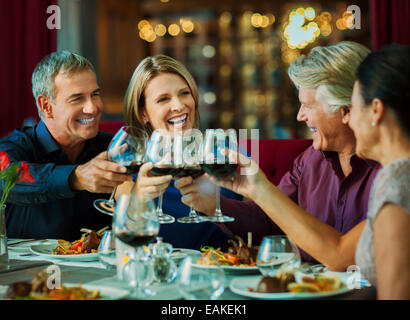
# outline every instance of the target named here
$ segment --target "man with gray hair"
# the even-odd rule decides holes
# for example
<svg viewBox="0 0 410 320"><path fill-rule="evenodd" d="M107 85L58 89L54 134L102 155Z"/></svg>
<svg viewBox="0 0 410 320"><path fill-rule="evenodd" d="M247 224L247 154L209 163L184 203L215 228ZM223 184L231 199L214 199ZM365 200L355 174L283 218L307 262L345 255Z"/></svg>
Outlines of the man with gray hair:
<svg viewBox="0 0 410 320"><path fill-rule="evenodd" d="M363 228L367 213L368 198L372 182L379 168L378 164L373 161L360 159L355 154L356 139L348 124L349 110L356 70L359 65L371 51L365 47L355 42L343 42L327 47L316 47L308 55L298 58L291 63L288 72L290 77L299 91L300 108L297 117L298 121L305 122L312 134L313 145L295 159L292 170L285 174L276 189L268 183L255 194L256 185L267 178L260 171L251 177L237 174L233 182L230 178L222 179L222 186L240 194L254 201L237 201L221 197L221 208L225 215L234 217L236 221L220 225L245 239L249 231L253 233L254 243L259 244L265 235L285 233L302 249L302 259L308 261L319 261L334 270L344 270L354 262L355 245ZM176 185L184 195L191 195L190 200L196 209L208 215L212 215L215 209L215 200L203 198L195 188L188 177L180 180ZM354 237L344 238L342 236L355 227Z"/></svg>
<svg viewBox="0 0 410 320"><path fill-rule="evenodd" d="M81 228L98 229L111 224L111 218L100 213L93 208L93 201L111 192L113 188L125 181L132 181L132 177L125 174L126 168L108 160L106 151L112 135L98 131L99 122L103 109L101 93L92 64L85 58L67 51L57 51L43 58L36 67L32 76L32 89L41 120L35 127L24 127L16 129L11 135L0 140L0 149L7 152L12 161L26 161L30 166L30 170L36 181L31 184L18 183L9 194L6 210L7 232L9 237L20 238L61 238L67 240L73 240L79 237Z"/></svg>

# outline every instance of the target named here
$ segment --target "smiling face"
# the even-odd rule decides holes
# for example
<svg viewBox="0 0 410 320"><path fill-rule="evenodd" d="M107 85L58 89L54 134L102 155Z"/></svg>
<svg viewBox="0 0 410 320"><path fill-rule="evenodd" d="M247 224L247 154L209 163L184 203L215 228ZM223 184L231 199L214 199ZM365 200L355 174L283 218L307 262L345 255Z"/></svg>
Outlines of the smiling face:
<svg viewBox="0 0 410 320"><path fill-rule="evenodd" d="M299 98L301 105L297 116L297 120L306 122L307 125L312 133L313 146L316 150L329 151L339 151L344 142L340 141L341 133L344 132L342 117L340 112L330 113L326 112L324 105L315 99L317 89L313 89L299 88Z"/></svg>
<svg viewBox="0 0 410 320"><path fill-rule="evenodd" d="M354 86L352 95L350 113L348 125L353 130L356 140L356 153L359 157L364 158L371 158L372 156L371 147L375 145L374 136L372 132L372 125L371 127L372 117L371 108L366 106L362 96L361 95L361 89L360 85L358 81L356 81Z"/></svg>
<svg viewBox="0 0 410 320"><path fill-rule="evenodd" d="M148 82L144 91L145 105L143 112L143 119L149 122L153 130L160 129L164 129L171 133L175 130L180 130L184 131L193 128L195 115L195 102L190 89L188 85L184 79L176 74L168 73L161 73L154 77Z"/></svg>
<svg viewBox="0 0 410 320"><path fill-rule="evenodd" d="M43 109L43 118L50 132L56 141L62 145L74 145L85 141L96 136L98 132L99 121L103 110L103 105L98 84L94 72L90 70L84 70L82 71L69 74L61 73L57 74L54 81L55 82L56 96L53 102L44 97L39 99L47 99L47 102L40 104L46 107Z"/></svg>

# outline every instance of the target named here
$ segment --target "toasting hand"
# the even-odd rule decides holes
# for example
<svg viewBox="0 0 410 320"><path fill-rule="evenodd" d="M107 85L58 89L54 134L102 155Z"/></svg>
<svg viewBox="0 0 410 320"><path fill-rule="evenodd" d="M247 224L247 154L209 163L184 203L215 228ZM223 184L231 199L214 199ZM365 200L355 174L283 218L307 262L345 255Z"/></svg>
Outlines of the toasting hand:
<svg viewBox="0 0 410 320"><path fill-rule="evenodd" d="M80 165L74 170L70 176L69 183L72 190L80 191L85 190L94 193L111 193L115 187L127 181L132 181L132 176L126 174L127 170L125 167L108 160L106 150L88 162L82 165Z"/></svg>

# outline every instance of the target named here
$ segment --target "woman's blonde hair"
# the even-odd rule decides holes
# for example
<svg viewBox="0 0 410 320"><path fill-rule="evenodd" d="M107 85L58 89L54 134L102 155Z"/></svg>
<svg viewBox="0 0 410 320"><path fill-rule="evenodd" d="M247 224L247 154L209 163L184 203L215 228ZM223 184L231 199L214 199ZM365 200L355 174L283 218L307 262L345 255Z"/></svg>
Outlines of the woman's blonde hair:
<svg viewBox="0 0 410 320"><path fill-rule="evenodd" d="M365 59L370 52L370 50L361 44L349 41L345 41L334 45L326 46L321 46L313 48L307 56L304 55L292 61L289 67L288 72L289 76L297 88L317 89L316 95L316 99L325 105L329 113L336 112L342 106L346 106L350 104L354 83L356 79L356 71L361 62Z"/></svg>
<svg viewBox="0 0 410 320"><path fill-rule="evenodd" d="M182 63L168 56L160 54L159 55L149 56L142 60L135 70L132 77L125 95L123 109L124 107L124 115L127 125L135 127L146 131L149 135L152 133L153 129L149 123L144 124L142 117L142 112L145 107L145 100L144 91L148 82L156 76L162 73L170 73L175 74L183 78L187 83L195 102L195 109L194 128L198 128L200 120L198 106L198 89L195 81L193 77Z"/></svg>

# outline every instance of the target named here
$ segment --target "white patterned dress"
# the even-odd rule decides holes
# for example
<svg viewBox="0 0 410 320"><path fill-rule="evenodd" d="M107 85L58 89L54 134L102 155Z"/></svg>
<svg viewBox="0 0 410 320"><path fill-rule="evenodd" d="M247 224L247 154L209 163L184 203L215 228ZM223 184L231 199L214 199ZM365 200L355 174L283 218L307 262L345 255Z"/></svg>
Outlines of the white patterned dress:
<svg viewBox="0 0 410 320"><path fill-rule="evenodd" d="M357 245L355 258L358 265L363 276L376 286L376 268L374 256L374 247L373 243L374 231L374 220L385 203L393 203L404 209L410 214L410 158L401 158L387 165L380 170L377 175L370 193L367 220L364 229Z"/></svg>

